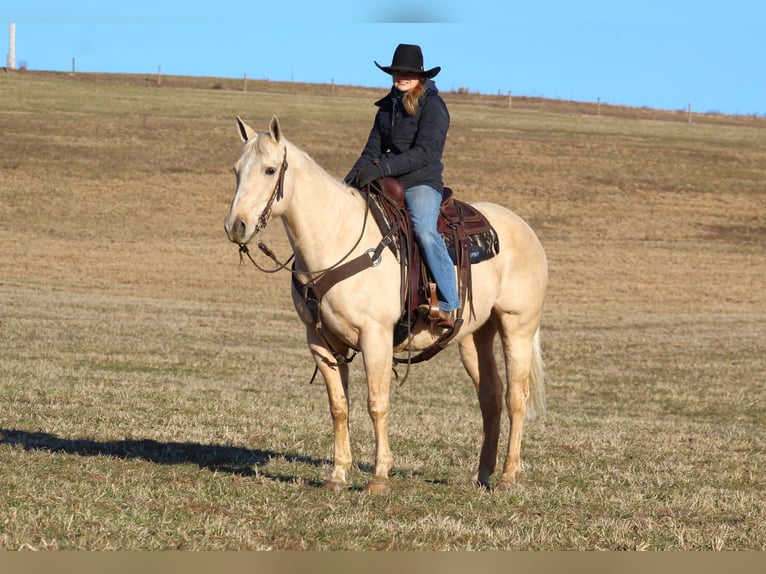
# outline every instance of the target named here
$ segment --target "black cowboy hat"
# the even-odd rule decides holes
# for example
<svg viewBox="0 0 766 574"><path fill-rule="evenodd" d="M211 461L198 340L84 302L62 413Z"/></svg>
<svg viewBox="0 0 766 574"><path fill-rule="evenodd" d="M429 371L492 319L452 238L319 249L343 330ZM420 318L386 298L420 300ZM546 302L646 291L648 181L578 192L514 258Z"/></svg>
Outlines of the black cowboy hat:
<svg viewBox="0 0 766 574"><path fill-rule="evenodd" d="M375 61L375 65L383 71L389 74L396 72L410 72L420 74L426 78L434 78L442 68L438 66L426 71L423 65L423 55L420 46L408 44L399 44L396 49L390 66L382 66Z"/></svg>

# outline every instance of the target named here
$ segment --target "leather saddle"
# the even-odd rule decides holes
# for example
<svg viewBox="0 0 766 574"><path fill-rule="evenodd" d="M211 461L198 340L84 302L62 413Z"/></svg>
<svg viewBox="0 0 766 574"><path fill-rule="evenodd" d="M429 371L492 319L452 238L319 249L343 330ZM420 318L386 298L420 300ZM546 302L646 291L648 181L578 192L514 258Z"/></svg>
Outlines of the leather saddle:
<svg viewBox="0 0 766 574"><path fill-rule="evenodd" d="M407 337L411 326L418 317L418 306L425 304L429 306L429 311L438 313L438 304L435 285L427 267L422 260L420 249L414 237L410 215L406 208L403 187L396 178L386 177L375 181L367 189L371 211L381 231L385 236L396 223L396 237L389 247L400 260L402 277L401 286L402 315L394 333L394 344L398 345ZM437 229L443 238L457 271L457 285L462 309L466 309L466 302L472 300L471 277L471 264L490 259L499 253L499 240L496 232L487 219L471 205L455 198L451 189L445 187L437 225ZM454 331L449 338L453 337L462 322L462 314L456 322Z"/></svg>

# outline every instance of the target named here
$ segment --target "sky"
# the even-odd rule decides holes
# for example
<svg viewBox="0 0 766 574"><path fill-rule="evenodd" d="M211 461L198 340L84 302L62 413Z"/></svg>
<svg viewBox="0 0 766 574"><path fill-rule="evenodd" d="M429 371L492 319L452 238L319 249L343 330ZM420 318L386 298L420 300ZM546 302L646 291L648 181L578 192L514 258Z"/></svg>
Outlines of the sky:
<svg viewBox="0 0 766 574"><path fill-rule="evenodd" d="M762 0L532 0L215 0L203 3L151 0L110 1L104 0L3 0L0 10L0 54L9 54L10 22L16 23L16 65L32 70L71 71L73 58L78 72L139 73L202 76L338 84L390 88L390 78L373 64L389 65L397 43L419 44L423 50L426 69L441 65L442 70L435 80L439 89L549 98L662 109L718 113L766 116L766 1Z"/></svg>

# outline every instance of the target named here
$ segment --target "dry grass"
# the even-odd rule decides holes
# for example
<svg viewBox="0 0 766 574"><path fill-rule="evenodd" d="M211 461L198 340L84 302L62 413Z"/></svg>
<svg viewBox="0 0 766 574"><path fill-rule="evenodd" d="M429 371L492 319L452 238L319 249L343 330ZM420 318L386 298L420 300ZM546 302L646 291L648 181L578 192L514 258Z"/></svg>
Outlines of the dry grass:
<svg viewBox="0 0 766 574"><path fill-rule="evenodd" d="M265 276L238 264L236 249L226 242L221 223L234 187L229 168L240 150L232 119L239 114L257 128L277 113L288 136L333 173L343 175L367 136L375 93L357 87L295 85L252 81L246 94L231 80L166 78L158 89L151 78L27 73L0 76L0 485L0 548L33 549L766 549L763 469L766 459L763 357L766 353L766 123L756 118L698 115L689 125L685 114L603 107L599 117L588 104L516 98L510 112L499 97L446 94L453 118L446 158L448 182L462 198L495 200L514 209L535 226L549 255L552 278L542 333L548 373L549 417L527 429L523 451L526 471L516 491L504 494L477 491L467 484L478 455L480 424L475 395L453 351L415 368L406 386L394 388L391 430L395 462L393 493L377 498L361 493L374 455L360 364L352 368L352 444L357 462L350 490L335 494L318 488L329 469L333 441L323 384L307 385L313 368L289 300L287 276ZM279 226L266 235L278 253L288 254Z"/></svg>

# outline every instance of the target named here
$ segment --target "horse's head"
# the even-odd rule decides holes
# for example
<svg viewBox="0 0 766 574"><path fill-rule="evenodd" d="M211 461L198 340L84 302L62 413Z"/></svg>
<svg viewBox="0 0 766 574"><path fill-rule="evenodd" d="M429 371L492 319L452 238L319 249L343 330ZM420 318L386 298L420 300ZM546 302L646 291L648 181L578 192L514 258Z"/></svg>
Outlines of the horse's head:
<svg viewBox="0 0 766 574"><path fill-rule="evenodd" d="M239 244L246 244L260 231L265 227L272 214L279 215L282 207L280 201L284 192L284 177L287 166L286 149L286 140L283 138L277 117L272 117L268 131L257 133L237 116L237 123L239 134L244 144L241 154L234 167L236 178L236 191L224 223L225 230L230 241Z"/></svg>

